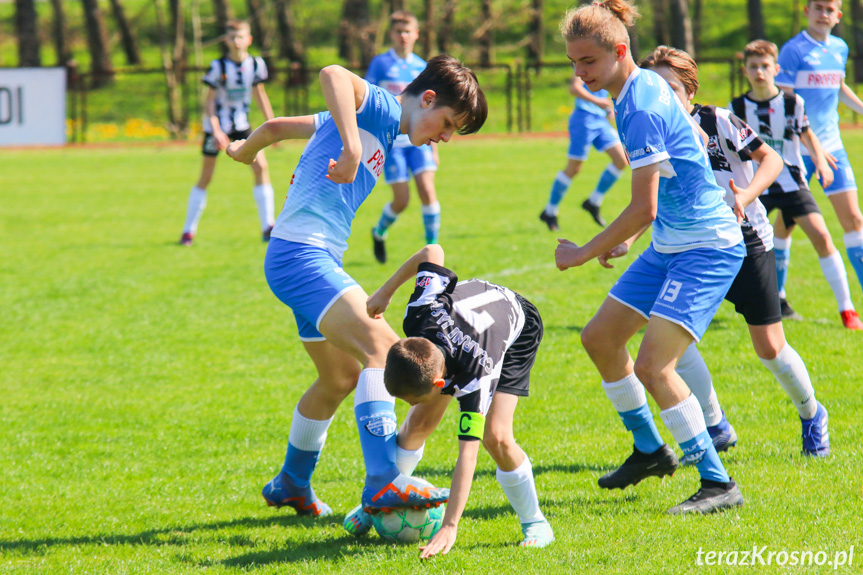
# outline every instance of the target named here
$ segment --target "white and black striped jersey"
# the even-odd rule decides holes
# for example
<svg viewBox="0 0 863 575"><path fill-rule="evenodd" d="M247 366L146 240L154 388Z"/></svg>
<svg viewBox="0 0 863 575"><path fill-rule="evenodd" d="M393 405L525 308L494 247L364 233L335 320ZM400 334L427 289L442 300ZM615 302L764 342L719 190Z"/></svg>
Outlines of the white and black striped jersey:
<svg viewBox="0 0 863 575"><path fill-rule="evenodd" d="M227 134L250 129L249 114L252 97L252 88L258 84L267 80L268 76L267 68L262 58L249 56L238 64L226 56L212 61L209 71L202 79L205 84L216 90L215 109L222 131ZM205 133L212 134L212 129L209 117L205 114L203 126Z"/></svg>
<svg viewBox="0 0 863 575"><path fill-rule="evenodd" d="M419 266L414 290L407 307L403 324L404 333L409 337L423 337L438 346L444 352L446 368L444 394L452 395L458 400L460 412L476 413L486 416L500 376L505 354L521 333L525 323L524 311L514 292L504 287L475 279L459 282L456 274L446 268L430 263L424 263ZM460 434L458 439L473 440L477 438Z"/></svg>
<svg viewBox="0 0 863 575"><path fill-rule="evenodd" d="M754 175L755 166L750 154L765 144L747 124L727 110L713 106L696 105L691 113L708 137L707 150L713 172L718 184L725 189L725 199L727 204L733 207L735 202L734 195L730 188L730 180L734 180L736 187L744 188L749 185ZM746 217L741 224L748 255L773 250L773 230L763 205L757 198L744 209Z"/></svg>
<svg viewBox="0 0 863 575"><path fill-rule="evenodd" d="M800 135L810 128L805 111L804 100L798 95L791 95L781 92L773 98L765 101L756 101L745 95L740 96L732 101L729 107L733 113L742 119L754 129L762 140L773 148L783 158L785 166L778 178L764 193L768 194L792 192L809 189L803 166L801 152Z"/></svg>

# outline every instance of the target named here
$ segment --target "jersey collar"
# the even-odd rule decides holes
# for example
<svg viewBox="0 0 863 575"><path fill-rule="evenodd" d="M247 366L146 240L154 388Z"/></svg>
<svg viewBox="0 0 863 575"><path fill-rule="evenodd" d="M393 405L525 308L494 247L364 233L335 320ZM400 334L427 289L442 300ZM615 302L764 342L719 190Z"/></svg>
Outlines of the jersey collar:
<svg viewBox="0 0 863 575"><path fill-rule="evenodd" d="M825 41L821 42L815 39L810 35L809 36L808 31L804 30L801 33L808 41L820 47L826 47L830 45L832 36L828 35Z"/></svg>
<svg viewBox="0 0 863 575"><path fill-rule="evenodd" d="M391 57L397 61L402 61L407 64L411 64L416 57L414 53L410 53L405 59L400 58L393 48L390 48L388 52L391 56Z"/></svg>
<svg viewBox="0 0 863 575"><path fill-rule="evenodd" d="M636 67L633 71L628 77L624 84L623 88L617 98L618 101L621 101L626 95L630 86L635 79L641 72L641 68Z"/></svg>

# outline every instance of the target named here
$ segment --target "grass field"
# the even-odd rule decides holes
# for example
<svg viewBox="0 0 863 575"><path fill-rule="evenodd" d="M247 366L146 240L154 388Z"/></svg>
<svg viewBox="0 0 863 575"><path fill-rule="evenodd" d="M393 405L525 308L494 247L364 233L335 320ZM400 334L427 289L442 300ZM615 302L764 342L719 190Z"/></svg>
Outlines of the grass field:
<svg viewBox="0 0 863 575"><path fill-rule="evenodd" d="M535 302L544 318L546 333L533 375L532 394L517 411L516 436L532 459L541 503L555 530L558 541L546 550L521 550L519 525L495 480L494 463L483 454L456 546L449 555L421 564L415 548L382 543L375 535L357 541L341 529L341 516L358 501L364 470L350 400L338 411L313 485L337 513L333 519L313 520L265 507L259 490L281 466L293 406L315 375L299 344L291 313L271 295L262 273L263 258L248 169L221 159L195 247L177 247L188 194L200 164L197 146L4 151L2 168L0 318L0 497L0 572L9 573L620 573L750 573L752 567L698 566L698 551L825 551L829 559L854 545L854 563L835 572L861 573L863 562L863 401L859 392L863 335L844 331L813 251L801 234L794 245L788 297L806 320L786 325L787 338L807 362L820 400L829 408L833 457L823 462L800 457L800 425L795 410L752 352L744 322L724 303L700 347L741 443L722 458L747 497L745 508L711 517L669 517L664 510L693 494L698 483L695 469L682 469L671 480L650 480L621 492L602 492L595 481L629 454L631 441L602 391L599 377L580 344L579 333L633 255L609 271L594 263L560 274L552 264L556 240L537 219L554 174L563 166L566 143L563 138L466 138L442 147L438 187L444 210L441 240L452 268L463 278L478 277L507 285ZM371 292L423 241L418 205L415 201L390 233L391 264L382 267L373 261L368 233L390 192L382 184L359 211L344 268ZM583 243L599 230L578 207L606 162L594 155L572 187L561 212L562 236ZM445 486L457 453L453 407L431 440L417 474ZM284 190L302 146L292 143L268 152L276 190ZM605 201L605 214L618 213L628 199L628 173ZM841 246L841 229L819 189L816 193L837 244ZM387 317L398 331L407 291L402 289ZM755 572L824 572L832 567L756 567ZM863 152L863 133L851 132L845 138L852 159ZM863 306L862 288L848 267L853 299Z"/></svg>

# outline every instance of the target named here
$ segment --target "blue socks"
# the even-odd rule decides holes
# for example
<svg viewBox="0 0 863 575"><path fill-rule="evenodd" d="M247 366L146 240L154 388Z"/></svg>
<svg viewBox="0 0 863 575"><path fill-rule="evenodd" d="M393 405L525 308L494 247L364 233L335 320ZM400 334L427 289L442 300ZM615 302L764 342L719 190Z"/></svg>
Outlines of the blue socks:
<svg viewBox="0 0 863 575"><path fill-rule="evenodd" d="M853 231L845 234L843 238L846 248L846 253L862 287L863 285L863 231Z"/></svg>
<svg viewBox="0 0 863 575"><path fill-rule="evenodd" d="M559 171L552 185L549 201L549 206L555 209L554 213L556 214L556 209L562 201L571 183L571 178L567 177L563 171ZM550 213L548 209L547 207L545 212Z"/></svg>
<svg viewBox="0 0 863 575"><path fill-rule="evenodd" d="M375 229L375 234L380 238L385 238L388 228L397 220L398 216L392 209L390 202L384 206L378 223Z"/></svg>
<svg viewBox="0 0 863 575"><path fill-rule="evenodd" d="M427 244L434 244L438 243L438 238L441 222L441 210L439 202L435 202L427 206L422 205L422 215L425 231L425 239Z"/></svg>
<svg viewBox="0 0 863 575"><path fill-rule="evenodd" d="M354 410L366 469L367 483L370 478L376 484L384 484L395 478L399 473L396 464L396 454L397 420L394 408L395 400L386 390L383 380L383 369L366 368L361 372L355 394Z"/></svg>
<svg viewBox="0 0 863 575"><path fill-rule="evenodd" d="M619 179L621 175L621 171L615 167L613 163L609 163L606 167L601 176L597 184L594 194L604 195Z"/></svg>
<svg viewBox="0 0 863 575"><path fill-rule="evenodd" d="M333 418L325 420L312 420L304 417L296 407L293 416L286 455L282 469L298 487L306 487L310 485L311 478L326 440L328 428Z"/></svg>
<svg viewBox="0 0 863 575"><path fill-rule="evenodd" d="M627 430L632 432L636 448L643 453L652 453L661 447L664 443L658 432L648 405L644 388L633 372L618 382L602 382L602 386L612 404L619 414Z"/></svg>
<svg viewBox="0 0 863 575"><path fill-rule="evenodd" d="M791 238L790 235L787 239L774 238L774 251L779 293L781 298L785 296L785 286L787 281L790 256Z"/></svg>
<svg viewBox="0 0 863 575"><path fill-rule="evenodd" d="M664 423L680 446L683 452L681 463L690 463L695 464L702 479L728 483L730 479L718 455L707 430L699 403L694 395L690 395L687 399L668 409L664 410L660 413Z"/></svg>

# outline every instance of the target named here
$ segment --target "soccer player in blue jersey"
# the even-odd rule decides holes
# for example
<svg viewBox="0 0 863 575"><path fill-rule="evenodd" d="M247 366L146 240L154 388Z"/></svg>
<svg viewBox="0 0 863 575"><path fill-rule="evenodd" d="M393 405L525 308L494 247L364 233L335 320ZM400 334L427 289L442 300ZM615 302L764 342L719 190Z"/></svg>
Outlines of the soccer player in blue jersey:
<svg viewBox="0 0 863 575"><path fill-rule="evenodd" d="M570 145L568 150L566 167L555 176L547 205L538 217L553 231L559 229L558 215L559 207L573 179L580 171L587 158L591 145L599 151L607 153L611 160L603 172L592 194L583 202L581 207L590 214L598 225L605 227L606 223L599 210L606 192L616 183L627 164L626 158L616 130L610 125L608 118L613 112L613 105L606 90L601 90L595 93L585 88L582 80L574 75L570 87L570 93L576 97L575 106L569 120Z"/></svg>
<svg viewBox="0 0 863 575"><path fill-rule="evenodd" d="M333 511L313 493L310 482L336 408L355 389L354 410L367 472L361 503L368 510L436 505L448 499L449 491L399 473L396 464L396 418L393 398L386 390L383 379L386 353L399 338L384 319L370 319L366 312L366 293L340 266L355 213L378 180L397 135L406 134L414 145L449 140L455 132L466 134L478 131L487 117L487 104L474 74L454 58L439 55L397 98L339 66L324 67L319 77L328 111L309 116L276 118L263 124L246 140L233 142L227 153L238 162L251 163L260 150L281 139L310 139L293 174L290 192L275 225L265 260L265 276L275 295L292 309L303 346L316 367L318 378L301 398L294 411L285 460L281 472L262 489L268 505L291 506L304 515L329 515Z"/></svg>
<svg viewBox="0 0 863 575"><path fill-rule="evenodd" d="M781 48L778 60L780 71L775 80L776 85L788 92L798 94L804 99L810 125L824 149L835 158L834 178L832 183L823 187L845 233L843 238L849 260L863 287L863 217L858 202L857 187L852 167L840 137L837 106L840 101L859 114L863 114L863 103L845 82L845 71L848 55L848 45L841 39L829 33L842 17L841 0L809 0L803 10L808 22L807 29L791 39ZM787 272L787 263L790 256L790 237L780 216L775 223L777 238L788 238L778 243L776 250L777 266L781 275ZM856 311L847 309L841 312L843 323L854 330L863 327ZM815 172L815 163L804 149L803 157L809 177ZM780 285L785 283L780 276Z"/></svg>
<svg viewBox="0 0 863 575"><path fill-rule="evenodd" d="M625 488L651 476L672 474L679 465L675 452L661 439L646 400L645 387L661 409L661 418L682 449L685 461L697 465L702 485L693 496L668 510L670 514L707 513L742 505L744 497L721 463L707 430L699 402L674 369L687 347L701 338L742 265L746 250L736 214L724 201L724 192L713 176L699 128L660 75L636 66L631 54L627 29L639 14L628 0L608 0L569 11L560 26L576 73L590 90L607 89L614 100L618 131L629 156L632 173L632 201L606 229L582 246L561 238L554 257L560 270L583 265L596 257L607 268L610 259L625 254L635 239L653 224L652 243L616 282L603 304L581 333L582 343L603 377L602 387L634 439L634 451L621 467L599 478L600 488ZM634 363L626 347L632 335L647 326Z"/></svg>
<svg viewBox="0 0 863 575"><path fill-rule="evenodd" d="M201 173L197 184L191 189L187 205L187 214L179 244L188 246L192 245L201 218L207 202L207 189L212 179L218 154L232 141L247 138L251 132L249 116L251 102L253 98L268 121L275 116L263 85L269 76L263 58L250 56L248 50L253 40L248 22L242 21L227 22L224 40L227 50L226 55L213 61L203 81L209 88L205 105L204 125L203 158ZM274 222L274 196L265 155L263 151L251 165L254 177L253 197L257 206L263 240L267 242Z"/></svg>
<svg viewBox="0 0 863 575"><path fill-rule="evenodd" d="M414 178L422 206L422 216L425 229L425 239L427 244L437 243L440 227L441 209L435 191L434 178L439 162L436 143L415 146L403 135L397 138L384 166L385 182L392 187L393 200L384 206L378 223L372 232L374 255L378 262L386 263L386 237L389 228L407 207L410 195L409 185L411 173ZM419 35L417 18L411 13L401 10L393 13L390 18L390 37L393 45L390 50L373 58L366 73L366 80L385 89L394 96L398 96L425 67L426 62L412 52Z"/></svg>

